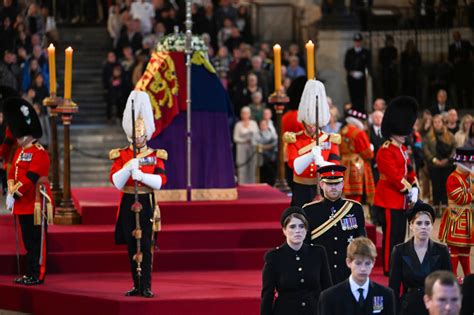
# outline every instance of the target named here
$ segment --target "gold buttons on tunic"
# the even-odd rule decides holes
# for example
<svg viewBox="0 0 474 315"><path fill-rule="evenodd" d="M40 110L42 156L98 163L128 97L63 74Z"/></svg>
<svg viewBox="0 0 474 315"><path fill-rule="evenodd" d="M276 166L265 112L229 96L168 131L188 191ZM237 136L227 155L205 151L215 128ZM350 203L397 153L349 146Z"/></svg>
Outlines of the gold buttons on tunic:
<svg viewBox="0 0 474 315"><path fill-rule="evenodd" d="M334 251L334 255L337 255L337 251Z"/></svg>
<svg viewBox="0 0 474 315"><path fill-rule="evenodd" d="M337 268L337 265L335 263L334 268Z"/></svg>
<svg viewBox="0 0 474 315"><path fill-rule="evenodd" d="M301 273L302 269L301 266L300 268L299 266L298 271L300 271Z"/></svg>
<svg viewBox="0 0 474 315"><path fill-rule="evenodd" d="M296 260L299 261L300 259L300 257L298 256L296 256Z"/></svg>
<svg viewBox="0 0 474 315"><path fill-rule="evenodd" d="M307 305L305 304L307 303L303 302L300 304L304 307Z"/></svg>
<svg viewBox="0 0 474 315"><path fill-rule="evenodd" d="M299 281L302 283L306 282L305 281L303 278Z"/></svg>
<svg viewBox="0 0 474 315"><path fill-rule="evenodd" d="M334 237L334 240L338 240L338 238L336 237Z"/></svg>

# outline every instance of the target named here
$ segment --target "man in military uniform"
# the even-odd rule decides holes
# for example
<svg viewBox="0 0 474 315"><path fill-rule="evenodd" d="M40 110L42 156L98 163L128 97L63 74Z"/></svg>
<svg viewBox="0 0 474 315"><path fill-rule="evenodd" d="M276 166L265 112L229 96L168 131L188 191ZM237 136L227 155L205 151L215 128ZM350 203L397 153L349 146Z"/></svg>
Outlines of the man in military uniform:
<svg viewBox="0 0 474 315"><path fill-rule="evenodd" d="M4 104L4 113L6 121L11 132L18 142L18 146L13 157L12 164L7 177L8 192L6 200L7 209L13 212L16 227L16 220L19 219L24 246L26 250L26 274L14 280L16 284L35 285L44 283L46 272L47 238L47 224L52 223L53 215L51 192L48 180L48 176L50 164L48 153L36 140L42 136L42 129L37 115L32 106L24 99L17 97L7 98Z"/></svg>
<svg viewBox="0 0 474 315"><path fill-rule="evenodd" d="M366 94L366 69L370 74L371 68L371 56L370 51L362 47L362 36L360 33L356 33L353 38L354 42L354 47L347 50L344 62L344 66L347 73L347 80L352 108L360 112L364 111Z"/></svg>
<svg viewBox="0 0 474 315"><path fill-rule="evenodd" d="M470 250L474 243L473 214L472 197L473 189L472 191L474 168L474 149L470 148L457 148L454 158L457 167L449 176L446 183L446 187L448 195L448 205L443 214L441 221L439 233L439 239L447 244L450 250L451 260L454 274L457 274L458 264L460 262L465 276L471 274L470 263Z"/></svg>
<svg viewBox="0 0 474 315"><path fill-rule="evenodd" d="M306 84L303 92L298 110L298 121L303 124L304 130L295 133L287 131L284 135L284 140L287 144L288 161L288 165L293 171L293 193L291 205L300 207L313 200L316 194L317 173L316 172L317 166L325 166L327 162L334 163L339 163L339 150L337 144L341 142L338 134L328 134L316 129L316 108L318 105L318 117L319 129L329 123L330 113L324 86L321 82L314 80L309 80ZM316 98L318 98L319 104L316 106ZM318 146L316 137L320 137Z"/></svg>
<svg viewBox="0 0 474 315"><path fill-rule="evenodd" d="M308 218L309 228L306 240L310 243L324 246L326 250L331 271L332 279L334 284L340 283L348 278L350 274L350 270L346 265L346 249L348 244L355 238L361 236L366 236L364 213L361 204L352 200L341 198L344 184L344 171L347 169L341 165L329 165L318 169L321 179L320 186L324 193L324 197L321 201L316 201L306 204L303 208Z"/></svg>
<svg viewBox="0 0 474 315"><path fill-rule="evenodd" d="M366 199L369 204L373 204L373 199L375 188L371 164L374 154L371 144L365 129L364 123L367 119L367 115L352 109L347 110L346 124L341 130L342 141L340 146L341 160L341 164L346 167L350 176L346 179L343 192L346 197L361 202L365 193Z"/></svg>
<svg viewBox="0 0 474 315"><path fill-rule="evenodd" d="M135 138L136 148L131 145L121 149L115 149L110 152L109 156L113 163L110 173L110 179L114 186L122 192L120 205L115 230L115 240L117 244L127 244L134 287L125 293L126 296L141 296L149 298L154 296L151 290L151 279L154 233L160 229L160 213L155 201L153 191L160 189L165 184L167 179L165 175L164 162L167 158L167 152L163 150L154 150L147 147L146 141L150 139L155 129L152 109L148 95L144 92L132 91L128 99L123 116L122 126L130 142L133 141L132 103L134 103L135 111ZM135 193L137 193L140 206L135 203ZM138 213L140 225L136 225L136 213ZM134 158L134 149L136 149L136 158Z"/></svg>
<svg viewBox="0 0 474 315"><path fill-rule="evenodd" d="M378 211L382 223L383 235L383 253L382 257L384 273L388 275L390 268L390 259L391 251L395 245L403 243L405 239L406 229L406 218L405 213L409 206L415 203L418 198L419 189L415 171L410 162L406 147L403 144L408 136L410 135L417 117L417 103L414 98L406 96L400 96L391 101L383 117L381 130L384 137L388 139L382 146L377 153L376 160L380 176L376 186L374 201L375 211Z"/></svg>

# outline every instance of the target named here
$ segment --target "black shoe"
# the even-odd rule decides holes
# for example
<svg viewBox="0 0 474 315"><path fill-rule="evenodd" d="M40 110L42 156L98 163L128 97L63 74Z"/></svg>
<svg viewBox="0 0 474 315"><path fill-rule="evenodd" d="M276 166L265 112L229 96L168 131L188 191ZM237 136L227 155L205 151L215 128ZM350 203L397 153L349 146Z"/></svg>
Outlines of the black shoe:
<svg viewBox="0 0 474 315"><path fill-rule="evenodd" d="M140 295L140 293L138 289L134 287L132 289L126 292L125 291L125 296L136 296Z"/></svg>
<svg viewBox="0 0 474 315"><path fill-rule="evenodd" d="M25 280L29 278L25 275L23 276L15 279L12 281L16 284L24 284Z"/></svg>
<svg viewBox="0 0 474 315"><path fill-rule="evenodd" d="M41 284L45 281L43 280L41 280L36 277L37 276L31 276L33 277L29 277L24 280L23 284L29 286Z"/></svg>
<svg viewBox="0 0 474 315"><path fill-rule="evenodd" d="M152 293L151 289L147 288L143 290L141 296L142 296L146 298L153 298L154 296L153 291Z"/></svg>

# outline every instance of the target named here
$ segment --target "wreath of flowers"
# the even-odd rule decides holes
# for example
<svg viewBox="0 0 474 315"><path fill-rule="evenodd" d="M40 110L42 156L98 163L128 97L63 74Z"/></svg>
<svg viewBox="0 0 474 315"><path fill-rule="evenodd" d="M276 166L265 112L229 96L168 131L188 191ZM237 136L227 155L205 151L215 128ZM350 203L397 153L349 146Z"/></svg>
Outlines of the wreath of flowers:
<svg viewBox="0 0 474 315"><path fill-rule="evenodd" d="M175 33L164 36L157 45L157 52L185 52L185 47L186 39L184 33ZM207 52L208 48L201 37L193 34L191 43L192 51L198 51Z"/></svg>

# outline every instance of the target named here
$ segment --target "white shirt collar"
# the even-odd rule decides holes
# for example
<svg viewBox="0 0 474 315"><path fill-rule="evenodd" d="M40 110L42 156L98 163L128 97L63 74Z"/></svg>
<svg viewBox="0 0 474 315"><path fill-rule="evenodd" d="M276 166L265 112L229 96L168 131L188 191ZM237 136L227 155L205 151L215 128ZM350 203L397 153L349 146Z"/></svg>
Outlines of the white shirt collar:
<svg viewBox="0 0 474 315"><path fill-rule="evenodd" d="M359 299L359 293L358 289L361 288L365 289L364 290L363 295L364 295L364 299L366 299L368 294L369 282L370 282L369 277L367 280L362 286L358 285L353 278L352 275L349 278L349 280L351 291L356 301Z"/></svg>

